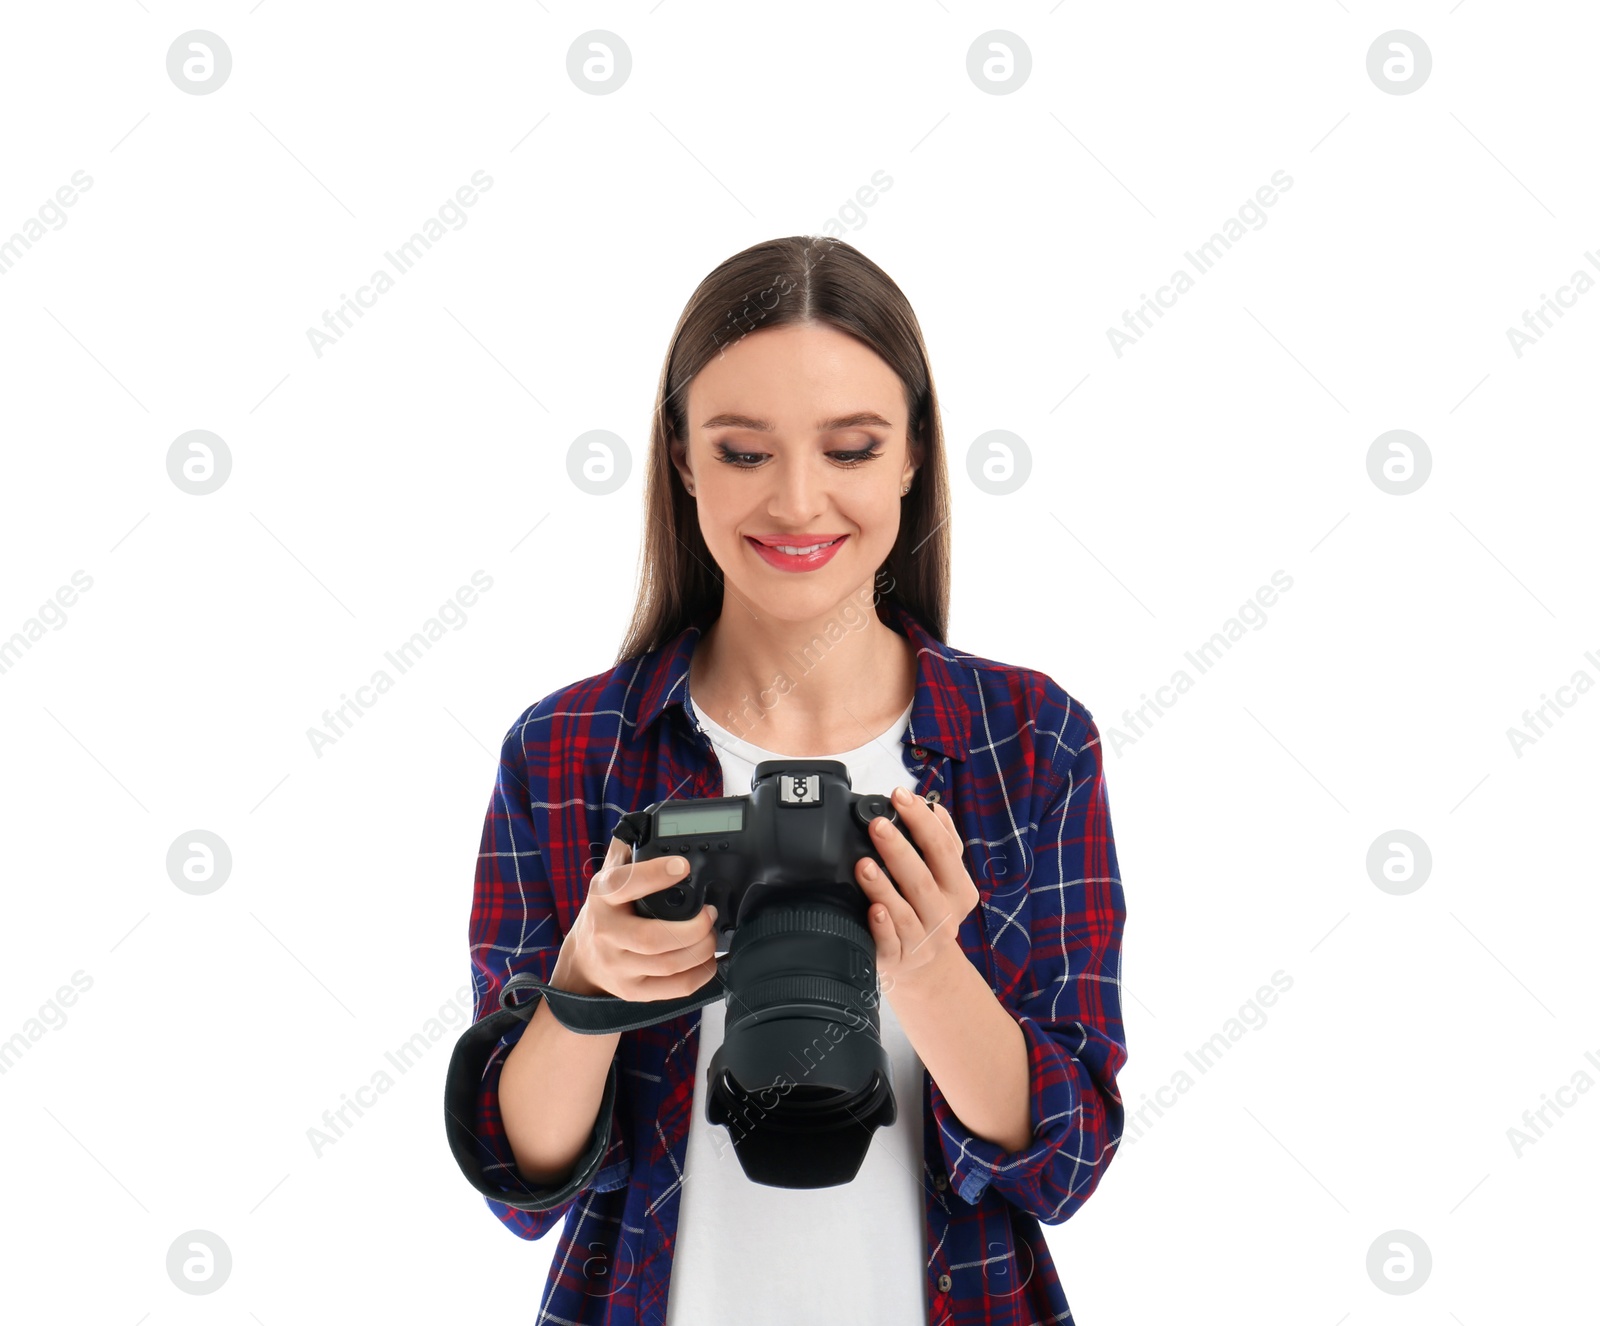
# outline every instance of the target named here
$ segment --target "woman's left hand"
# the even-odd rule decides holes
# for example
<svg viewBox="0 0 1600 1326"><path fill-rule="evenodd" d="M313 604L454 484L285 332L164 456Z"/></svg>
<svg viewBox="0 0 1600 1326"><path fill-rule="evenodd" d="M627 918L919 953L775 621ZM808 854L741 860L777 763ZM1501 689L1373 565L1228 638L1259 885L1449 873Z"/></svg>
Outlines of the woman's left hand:
<svg viewBox="0 0 1600 1326"><path fill-rule="evenodd" d="M869 900L868 923L877 945L877 965L886 990L901 982L922 980L943 966L952 950L959 951L958 927L979 901L979 890L964 865L962 841L950 815L942 804L932 805L899 787L891 796L902 823L910 830L910 838L885 817L875 817L868 832L888 871L887 877L868 856L858 859L855 876Z"/></svg>

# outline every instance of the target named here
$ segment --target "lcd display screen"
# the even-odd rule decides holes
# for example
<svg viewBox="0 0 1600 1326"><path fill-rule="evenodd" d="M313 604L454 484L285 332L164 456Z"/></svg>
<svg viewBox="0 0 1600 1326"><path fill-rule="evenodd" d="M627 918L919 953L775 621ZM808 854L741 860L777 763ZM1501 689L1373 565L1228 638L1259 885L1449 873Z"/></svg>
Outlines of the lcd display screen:
<svg viewBox="0 0 1600 1326"><path fill-rule="evenodd" d="M731 804L685 809L662 808L658 813L657 823L660 836L669 837L736 833L742 830L743 803L736 802Z"/></svg>

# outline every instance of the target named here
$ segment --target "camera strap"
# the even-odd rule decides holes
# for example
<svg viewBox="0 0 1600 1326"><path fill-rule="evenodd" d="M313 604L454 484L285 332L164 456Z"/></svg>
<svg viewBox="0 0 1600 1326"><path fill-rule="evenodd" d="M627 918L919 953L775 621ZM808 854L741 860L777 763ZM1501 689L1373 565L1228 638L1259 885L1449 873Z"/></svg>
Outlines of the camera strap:
<svg viewBox="0 0 1600 1326"><path fill-rule="evenodd" d="M461 1032L453 1050L445 1083L445 1117L450 1148L463 1172L481 1193L525 1209L542 1209L517 1192L504 1190L484 1173L485 1158L472 1126L478 1115L478 1098L487 1064L503 1036L531 1018L543 996L559 1022L573 1032L594 1035L643 1029L726 997L726 957L719 958L717 975L690 995L658 1001L626 1001L610 995L583 995L557 988L526 972L513 976L500 990L500 1009L484 1016ZM516 1004L513 997L527 989L534 996ZM614 1074L608 1077L608 1096L615 1088Z"/></svg>
<svg viewBox="0 0 1600 1326"><path fill-rule="evenodd" d="M609 995L583 995L557 988L538 980L530 973L520 973L507 981L500 994L501 1009L525 1021L532 1016L540 995L547 999L557 1020L570 1030L582 1034L602 1034L643 1029L725 997L727 957L718 958L718 972L706 984L688 995L657 1001L628 1001ZM514 1007L509 1002L512 995L525 989L536 991L537 995Z"/></svg>

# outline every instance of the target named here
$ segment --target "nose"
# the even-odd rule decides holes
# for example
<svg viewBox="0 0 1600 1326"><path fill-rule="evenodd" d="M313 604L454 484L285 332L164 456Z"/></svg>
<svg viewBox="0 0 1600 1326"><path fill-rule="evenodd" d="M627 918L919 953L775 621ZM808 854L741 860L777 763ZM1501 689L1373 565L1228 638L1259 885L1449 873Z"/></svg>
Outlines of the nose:
<svg viewBox="0 0 1600 1326"><path fill-rule="evenodd" d="M770 468L776 485L768 500L768 509L775 520L790 528L803 530L827 509L827 480L825 457L796 449Z"/></svg>

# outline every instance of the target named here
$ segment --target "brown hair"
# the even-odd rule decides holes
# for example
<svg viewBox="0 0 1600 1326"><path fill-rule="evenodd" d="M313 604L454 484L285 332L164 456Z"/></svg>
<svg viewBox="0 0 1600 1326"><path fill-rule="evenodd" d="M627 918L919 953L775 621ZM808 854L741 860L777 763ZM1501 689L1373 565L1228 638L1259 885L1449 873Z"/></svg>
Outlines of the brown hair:
<svg viewBox="0 0 1600 1326"><path fill-rule="evenodd" d="M825 324L861 340L893 369L903 385L908 412L908 440L917 469L902 505L900 531L875 585L912 614L937 640L946 641L950 574L950 494L937 399L920 326L904 294L884 271L850 244L827 236L795 236L762 242L728 258L702 280L680 315L662 368L653 415L644 499L646 517L634 613L618 654L619 663L659 648L692 623L706 624L722 610L723 579L703 539L694 506L671 462L670 444L689 438L685 414L688 384L708 361L744 336L766 328L805 323Z"/></svg>

